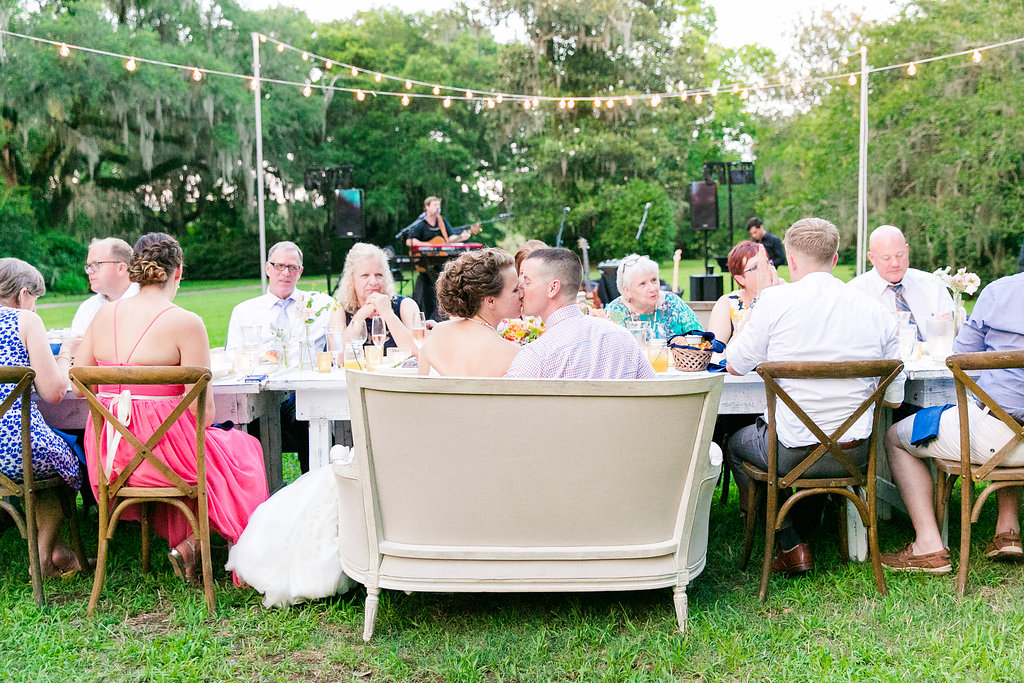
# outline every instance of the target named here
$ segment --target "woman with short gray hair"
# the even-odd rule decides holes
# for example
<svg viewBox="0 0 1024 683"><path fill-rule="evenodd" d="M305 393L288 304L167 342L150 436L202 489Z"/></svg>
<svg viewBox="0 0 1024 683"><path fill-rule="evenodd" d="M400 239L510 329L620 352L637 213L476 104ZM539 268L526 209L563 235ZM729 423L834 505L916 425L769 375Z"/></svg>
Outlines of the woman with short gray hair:
<svg viewBox="0 0 1024 683"><path fill-rule="evenodd" d="M703 329L694 311L674 293L660 290L659 266L648 257L632 253L621 260L617 269L616 278L620 296L608 304L604 309L610 319L622 321L629 320L649 322L654 338L666 339L675 335Z"/></svg>

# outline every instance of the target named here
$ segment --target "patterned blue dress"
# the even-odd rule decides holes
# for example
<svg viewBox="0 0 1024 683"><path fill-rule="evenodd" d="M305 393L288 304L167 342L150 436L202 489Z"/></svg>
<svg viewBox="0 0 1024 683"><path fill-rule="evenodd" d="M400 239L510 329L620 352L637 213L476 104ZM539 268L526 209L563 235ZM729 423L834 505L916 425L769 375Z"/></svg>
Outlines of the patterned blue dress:
<svg viewBox="0 0 1024 683"><path fill-rule="evenodd" d="M702 331L703 327L694 311L678 296L670 292L665 292L664 299L654 312L649 314L637 315L631 313L622 296L615 299L604 307L610 311L617 311L630 320L647 321L655 332L655 338L668 338L674 335L681 334L696 330Z"/></svg>
<svg viewBox="0 0 1024 683"><path fill-rule="evenodd" d="M33 456L33 475L42 478L58 474L73 488L78 489L80 485L79 462L67 443L46 424L34 403L31 407L31 431L30 438ZM20 420L21 400L20 396L0 421L0 472L19 484L23 479ZM27 349L19 337L19 317L17 309L0 306L0 366L29 366L29 357ZM0 384L0 402L6 399L14 388L13 384Z"/></svg>

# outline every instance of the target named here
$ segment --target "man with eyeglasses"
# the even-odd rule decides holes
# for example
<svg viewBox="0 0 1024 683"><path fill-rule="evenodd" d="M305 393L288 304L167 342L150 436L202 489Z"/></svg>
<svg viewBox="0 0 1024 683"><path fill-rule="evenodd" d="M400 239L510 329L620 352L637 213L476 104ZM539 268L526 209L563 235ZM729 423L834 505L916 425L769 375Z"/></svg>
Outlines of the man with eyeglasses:
<svg viewBox="0 0 1024 683"><path fill-rule="evenodd" d="M924 341L927 321L953 312L953 302L950 293L938 278L929 273L909 267L909 246L902 232L895 226L883 225L873 230L869 238L869 250L866 256L874 268L851 280L850 284L881 304L885 309L894 314L901 311L909 315L909 322L918 326L918 339Z"/></svg>
<svg viewBox="0 0 1024 683"><path fill-rule="evenodd" d="M298 347L299 342L306 339L307 316L316 315L309 324L309 337L315 351L325 350L326 346L326 331L333 299L326 294L299 290L296 286L303 271L302 252L297 245L289 241L281 241L272 246L268 253L266 268L268 280L268 290L265 294L242 302L235 307L230 317L225 346L226 350L240 350L244 342L241 327L246 326L260 326L260 347L269 347L277 343L282 336L292 342L289 346Z"/></svg>
<svg viewBox="0 0 1024 683"><path fill-rule="evenodd" d="M90 284L90 288L95 294L80 305L71 323L72 334L79 337L83 336L99 309L106 303L131 297L139 292L139 285L130 281L128 273L129 264L132 254L132 248L126 241L116 238L92 239L89 248L85 268Z"/></svg>
<svg viewBox="0 0 1024 683"><path fill-rule="evenodd" d="M265 294L242 302L233 309L229 322L225 350L240 350L245 342L241 328L245 326L260 326L260 349L266 349L279 343L280 336L289 341L289 354L299 353L299 343L306 340L307 317L313 317L309 323L308 336L314 352L326 349L326 330L334 300L326 294L299 290L296 286L303 271L303 253L294 242L282 241L273 245L268 252L266 267L268 290ZM308 472L308 429L304 422L296 421L294 413L294 395L290 394L281 405L281 428L282 452L297 452L301 472ZM258 428L258 421L249 426L254 434Z"/></svg>

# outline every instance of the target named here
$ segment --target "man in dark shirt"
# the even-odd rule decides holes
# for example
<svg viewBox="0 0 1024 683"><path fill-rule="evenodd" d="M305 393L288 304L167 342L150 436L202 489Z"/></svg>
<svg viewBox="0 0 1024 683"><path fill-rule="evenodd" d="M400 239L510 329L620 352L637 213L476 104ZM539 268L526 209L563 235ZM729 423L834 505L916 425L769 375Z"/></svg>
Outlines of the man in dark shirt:
<svg viewBox="0 0 1024 683"><path fill-rule="evenodd" d="M779 267L787 264L784 247L781 240L764 229L762 220L756 216L748 220L747 225L747 230L752 240L759 243L763 244L769 258L774 266Z"/></svg>

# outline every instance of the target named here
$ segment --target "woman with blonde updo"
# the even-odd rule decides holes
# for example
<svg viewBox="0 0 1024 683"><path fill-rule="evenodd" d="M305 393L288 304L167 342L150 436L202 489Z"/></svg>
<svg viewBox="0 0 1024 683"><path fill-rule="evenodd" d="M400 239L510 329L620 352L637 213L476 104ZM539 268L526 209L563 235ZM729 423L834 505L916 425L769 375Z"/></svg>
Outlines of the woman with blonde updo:
<svg viewBox="0 0 1024 683"><path fill-rule="evenodd" d="M141 286L136 297L106 304L99 311L81 343L75 360L79 365L118 366L210 366L209 340L202 318L172 304L183 274L182 248L174 238L162 233L150 233L137 240L129 267L129 278ZM206 470L210 523L215 532L234 543L243 531L253 510L268 497L261 445L257 439L237 430L208 429L215 416L213 391L207 392L204 425L198 425L193 407L179 418L153 450L169 467L189 483L196 483L195 429L206 429ZM176 575L185 580L194 580L199 562L198 545L182 512L169 505L160 505L155 512L154 527L170 544L169 560ZM188 386L141 386L139 395L131 397L129 428L144 443L168 414L172 412ZM97 462L107 462L106 439L87 438L86 445L88 472L94 492L98 492ZM128 485L159 487L170 485L161 473L145 462L129 477ZM97 394L108 409L132 386L100 387ZM131 460L133 449L122 440L113 458L113 476ZM138 518L133 506L124 513L125 518ZM91 415L85 434L94 434Z"/></svg>
<svg viewBox="0 0 1024 683"><path fill-rule="evenodd" d="M470 376L499 377L504 375L520 347L498 335L497 326L504 319L520 317L522 309L522 296L513 258L501 249L490 248L469 252L446 264L437 281L438 304L452 319L437 325L426 339L420 354L419 371L421 375L431 374L431 369L442 376Z"/></svg>

